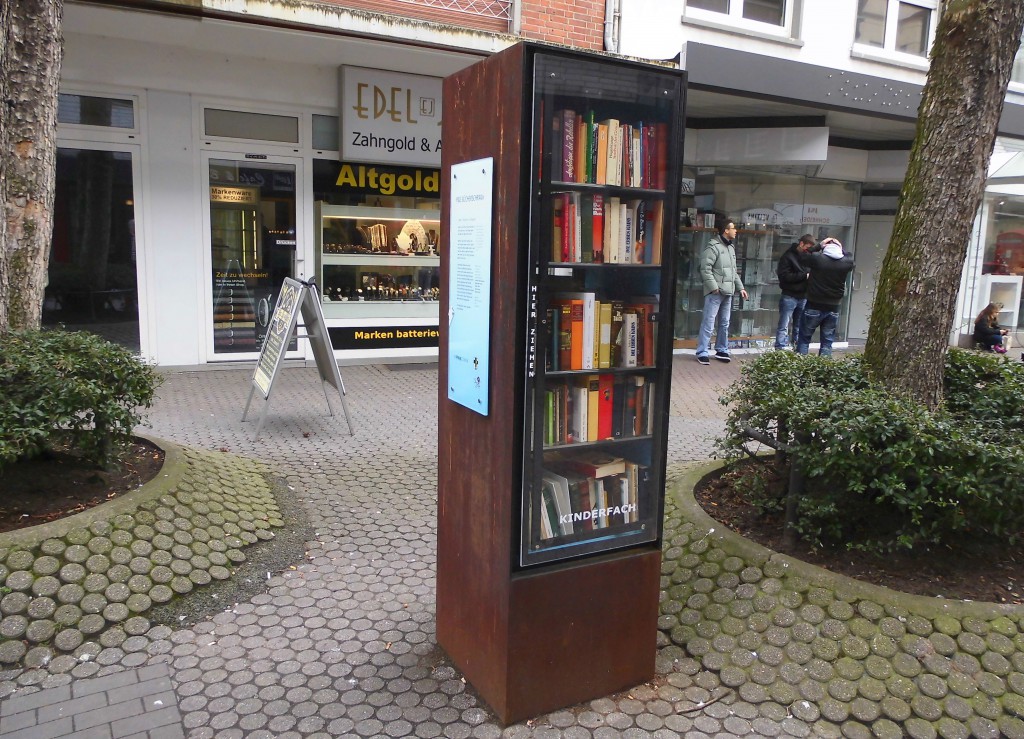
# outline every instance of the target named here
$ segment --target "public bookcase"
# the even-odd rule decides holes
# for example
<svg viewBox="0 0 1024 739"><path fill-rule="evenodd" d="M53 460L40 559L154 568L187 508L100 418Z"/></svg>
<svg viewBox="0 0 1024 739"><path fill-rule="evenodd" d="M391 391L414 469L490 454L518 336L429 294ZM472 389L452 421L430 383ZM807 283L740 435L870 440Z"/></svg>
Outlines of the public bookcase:
<svg viewBox="0 0 1024 739"><path fill-rule="evenodd" d="M442 191L441 325L439 391L437 630L439 643L505 724L627 688L654 677L671 358L675 251L685 88L682 71L523 42L451 76L444 81Z"/></svg>

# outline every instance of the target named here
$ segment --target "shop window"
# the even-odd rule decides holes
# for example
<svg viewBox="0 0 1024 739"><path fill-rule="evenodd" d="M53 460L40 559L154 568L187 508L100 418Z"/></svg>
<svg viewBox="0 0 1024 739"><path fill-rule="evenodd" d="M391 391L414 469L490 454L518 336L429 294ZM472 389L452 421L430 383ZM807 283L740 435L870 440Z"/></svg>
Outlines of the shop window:
<svg viewBox="0 0 1024 739"><path fill-rule="evenodd" d="M320 115L314 114L312 117L312 148L318 150L338 151L339 147L339 118L336 116Z"/></svg>
<svg viewBox="0 0 1024 739"><path fill-rule="evenodd" d="M856 43L891 51L925 58L930 48L937 18L937 0L859 0L856 36Z"/></svg>
<svg viewBox="0 0 1024 739"><path fill-rule="evenodd" d="M135 129L134 104L133 99L113 98L67 93L61 93L58 97L58 123L63 124L82 125L131 129Z"/></svg>
<svg viewBox="0 0 1024 739"><path fill-rule="evenodd" d="M205 108L204 113L204 135L230 138L280 142L297 144L299 140L299 123L297 117L227 110L210 108Z"/></svg>
<svg viewBox="0 0 1024 739"><path fill-rule="evenodd" d="M751 30L763 30L776 35L780 28L788 31L792 21L794 1L790 0L688 0L686 6L686 17L699 20L733 23L736 27Z"/></svg>

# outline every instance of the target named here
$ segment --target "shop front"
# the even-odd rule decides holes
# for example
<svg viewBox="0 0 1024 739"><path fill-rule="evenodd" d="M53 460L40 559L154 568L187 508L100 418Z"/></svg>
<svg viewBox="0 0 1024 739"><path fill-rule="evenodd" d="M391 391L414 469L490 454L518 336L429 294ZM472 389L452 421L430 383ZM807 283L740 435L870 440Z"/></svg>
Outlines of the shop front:
<svg viewBox="0 0 1024 739"><path fill-rule="evenodd" d="M270 27L193 20L185 17L74 3L66 9L55 229L45 315L46 322L89 329L133 348L147 361L170 368L253 361L259 355L276 296L285 277L316 281L338 361L432 361L437 357L440 244L440 80L492 50L492 34L461 32L458 51L443 28L419 45L323 34L292 34ZM301 339L289 347L285 358L305 362L313 357Z"/></svg>
<svg viewBox="0 0 1024 739"><path fill-rule="evenodd" d="M679 226L676 294L675 345L677 349L694 349L701 323L704 293L698 265L703 248L716 233L715 221L732 220L738 228L735 244L738 268L748 296L735 295L730 329L730 346L735 349L772 349L779 317L780 291L776 269L780 256L806 233L818 241L826 237L837 238L853 252L861 187L859 183L745 169L714 167L684 167L683 195ZM850 300L857 276L850 285L840 309L839 342L846 342Z"/></svg>

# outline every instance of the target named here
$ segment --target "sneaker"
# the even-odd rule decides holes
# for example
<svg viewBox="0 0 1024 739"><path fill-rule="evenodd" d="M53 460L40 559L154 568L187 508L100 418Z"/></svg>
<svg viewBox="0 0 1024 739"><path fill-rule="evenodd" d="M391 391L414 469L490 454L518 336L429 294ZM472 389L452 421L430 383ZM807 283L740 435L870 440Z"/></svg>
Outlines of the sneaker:
<svg viewBox="0 0 1024 739"><path fill-rule="evenodd" d="M731 357L728 352L719 351L715 355L715 359L725 362L731 362Z"/></svg>
<svg viewBox="0 0 1024 739"><path fill-rule="evenodd" d="M707 355L698 355L697 360L700 364L705 365L710 365L709 359Z"/></svg>

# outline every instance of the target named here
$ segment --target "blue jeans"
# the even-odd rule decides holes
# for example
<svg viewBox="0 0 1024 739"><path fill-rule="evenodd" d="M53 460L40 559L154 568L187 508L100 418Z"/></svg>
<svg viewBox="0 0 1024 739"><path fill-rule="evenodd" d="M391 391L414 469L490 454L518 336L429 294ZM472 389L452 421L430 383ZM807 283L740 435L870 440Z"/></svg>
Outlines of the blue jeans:
<svg viewBox="0 0 1024 739"><path fill-rule="evenodd" d="M804 355L808 354L809 345L815 330L820 327L820 344L819 355L831 357L832 353L832 345L838 324L839 312L823 311L806 307L803 314L799 338L797 344L797 352Z"/></svg>
<svg viewBox="0 0 1024 739"><path fill-rule="evenodd" d="M800 333L801 320L806 302L806 298L796 298L782 293L779 303L779 319L775 342L775 349L784 349L790 344L790 325L791 319L793 327L793 344L797 343Z"/></svg>
<svg viewBox="0 0 1024 739"><path fill-rule="evenodd" d="M703 312L696 352L696 356L707 356L712 332L716 329L715 351L728 353L728 337L731 312L732 296L719 293L705 294Z"/></svg>

